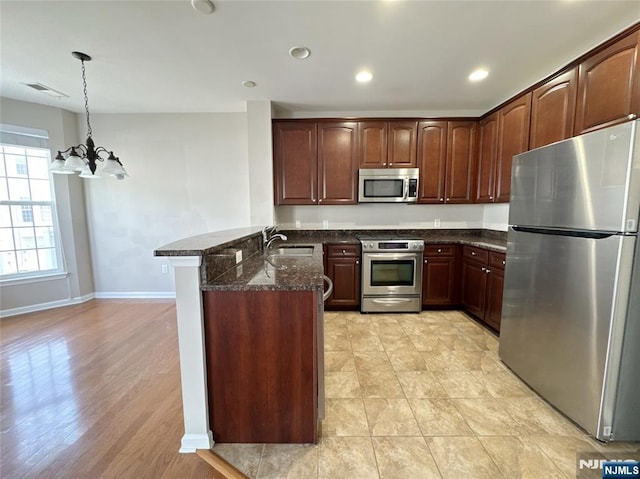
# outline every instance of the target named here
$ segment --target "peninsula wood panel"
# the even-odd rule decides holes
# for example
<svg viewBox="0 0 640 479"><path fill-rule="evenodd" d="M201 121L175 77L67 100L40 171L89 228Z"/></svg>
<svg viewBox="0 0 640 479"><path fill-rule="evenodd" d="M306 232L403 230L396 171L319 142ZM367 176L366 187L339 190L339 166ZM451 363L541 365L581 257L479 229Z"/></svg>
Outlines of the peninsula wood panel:
<svg viewBox="0 0 640 479"><path fill-rule="evenodd" d="M640 60L639 43L640 31L635 31L607 48L586 59L579 65L578 95L576 112L575 135L581 134L628 120L631 115L640 115Z"/></svg>
<svg viewBox="0 0 640 479"><path fill-rule="evenodd" d="M318 204L357 204L358 134L358 122L337 122L335 123L321 123L317 124L318 144L318 174L320 195L318 200Z"/></svg>
<svg viewBox="0 0 640 479"><path fill-rule="evenodd" d="M529 150L569 138L573 135L576 103L577 79L577 68L572 69L555 77L536 89L532 93L530 138L529 142Z"/></svg>
<svg viewBox="0 0 640 479"><path fill-rule="evenodd" d="M316 125L302 122L291 121L274 123L275 197L275 202L279 205L294 204L298 205L307 204L315 204L318 198L317 189L317 173L318 169L317 156L317 132Z"/></svg>
<svg viewBox="0 0 640 479"><path fill-rule="evenodd" d="M440 203L444 202L444 197L447 151L447 121L421 121L418 125L417 148L417 165L420 171L419 184L419 196L418 201L421 203Z"/></svg>
<svg viewBox="0 0 640 479"><path fill-rule="evenodd" d="M317 443L317 327L318 293L311 291L205 291L204 298L205 336L209 399L210 425L216 442L247 443Z"/></svg>

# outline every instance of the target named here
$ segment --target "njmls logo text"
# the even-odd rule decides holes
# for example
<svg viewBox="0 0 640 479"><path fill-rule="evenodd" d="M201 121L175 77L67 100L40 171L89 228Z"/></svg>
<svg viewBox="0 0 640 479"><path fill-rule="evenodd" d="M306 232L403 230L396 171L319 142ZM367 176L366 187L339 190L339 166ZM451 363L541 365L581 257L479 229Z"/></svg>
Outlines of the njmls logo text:
<svg viewBox="0 0 640 479"><path fill-rule="evenodd" d="M602 479L640 479L640 462L633 460L608 460L590 459L582 460L579 460L579 469L602 469Z"/></svg>
<svg viewBox="0 0 640 479"><path fill-rule="evenodd" d="M610 464L615 463L626 463L632 465L637 465L639 462L632 459L619 460L597 459L579 459L579 469L598 469L602 470L606 462Z"/></svg>

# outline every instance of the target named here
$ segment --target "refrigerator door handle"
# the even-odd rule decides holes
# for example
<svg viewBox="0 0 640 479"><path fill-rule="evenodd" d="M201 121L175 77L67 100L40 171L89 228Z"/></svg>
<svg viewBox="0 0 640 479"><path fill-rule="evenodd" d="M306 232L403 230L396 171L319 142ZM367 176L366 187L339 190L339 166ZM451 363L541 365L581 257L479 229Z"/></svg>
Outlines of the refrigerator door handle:
<svg viewBox="0 0 640 479"><path fill-rule="evenodd" d="M592 239L604 239L616 235L616 233L603 231L604 232L582 231L557 229L539 228L520 226L511 226L514 231L537 234L541 234L587 238Z"/></svg>

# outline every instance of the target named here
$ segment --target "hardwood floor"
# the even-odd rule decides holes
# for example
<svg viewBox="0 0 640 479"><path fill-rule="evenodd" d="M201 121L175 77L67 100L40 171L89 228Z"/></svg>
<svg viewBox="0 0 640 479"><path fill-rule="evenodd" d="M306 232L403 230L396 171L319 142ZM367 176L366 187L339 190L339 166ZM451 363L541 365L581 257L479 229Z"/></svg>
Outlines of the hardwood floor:
<svg viewBox="0 0 640 479"><path fill-rule="evenodd" d="M83 304L4 319L0 321L0 478L210 478L213 470L194 454L178 454L183 430L175 304L173 300L94 300Z"/></svg>

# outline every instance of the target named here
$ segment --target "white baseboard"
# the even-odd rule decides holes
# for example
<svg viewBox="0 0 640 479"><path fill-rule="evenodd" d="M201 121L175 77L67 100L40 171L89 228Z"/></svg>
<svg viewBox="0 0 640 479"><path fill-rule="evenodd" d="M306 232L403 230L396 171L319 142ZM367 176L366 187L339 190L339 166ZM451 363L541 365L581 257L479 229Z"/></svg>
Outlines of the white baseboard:
<svg viewBox="0 0 640 479"><path fill-rule="evenodd" d="M197 449L211 449L214 444L212 431L208 430L207 434L184 434L181 441L181 447L179 451L181 453L195 453Z"/></svg>
<svg viewBox="0 0 640 479"><path fill-rule="evenodd" d="M31 305L4 310L0 310L0 318L4 318L22 314L40 311L50 309L67 306L83 303L92 299L96 296L92 293L90 294L79 297Z"/></svg>
<svg viewBox="0 0 640 479"><path fill-rule="evenodd" d="M97 299L175 299L177 293L173 292L96 292L93 296Z"/></svg>

